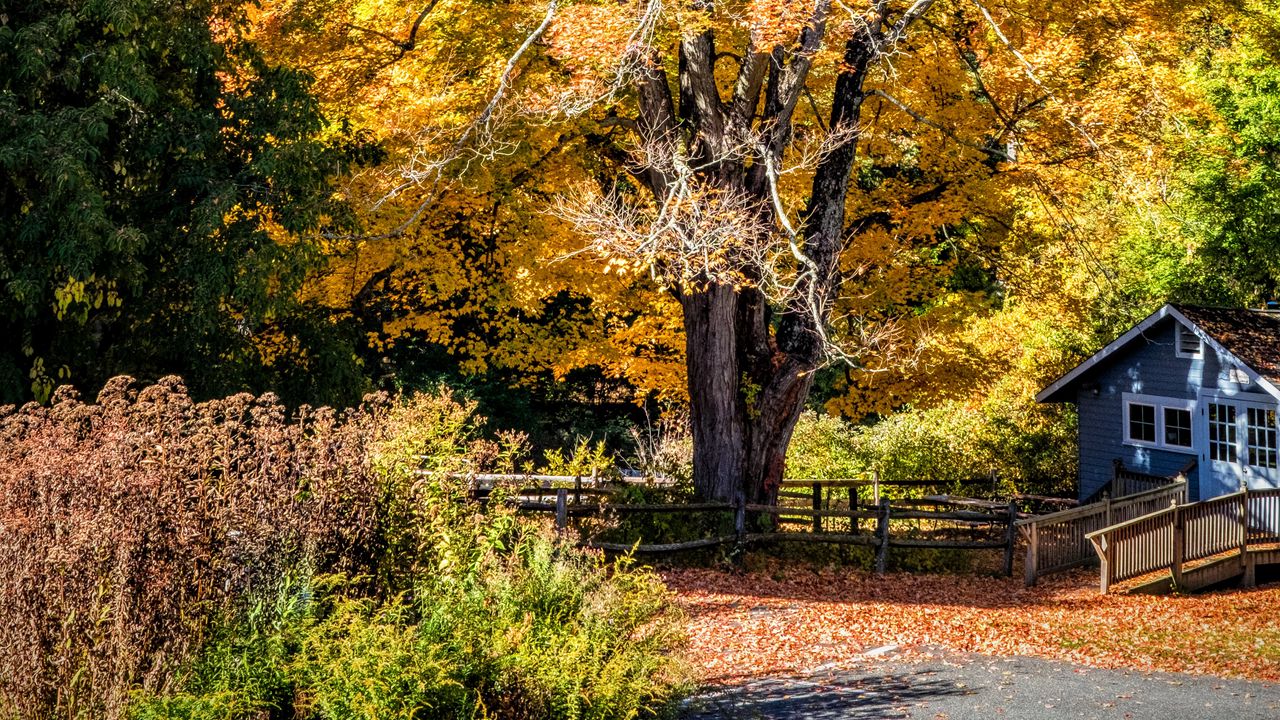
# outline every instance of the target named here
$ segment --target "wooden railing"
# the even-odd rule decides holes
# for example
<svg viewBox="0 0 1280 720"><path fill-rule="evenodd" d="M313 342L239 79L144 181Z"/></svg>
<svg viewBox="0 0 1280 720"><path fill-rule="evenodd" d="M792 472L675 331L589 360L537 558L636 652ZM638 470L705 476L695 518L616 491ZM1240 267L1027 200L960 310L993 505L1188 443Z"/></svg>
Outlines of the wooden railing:
<svg viewBox="0 0 1280 720"><path fill-rule="evenodd" d="M1186 502L1187 484L1184 478L1119 499L1106 498L1102 501L1071 509L1018 521L1018 526L1027 541L1026 559L1024 565L1024 582L1032 586L1040 576L1096 562L1096 554L1087 535L1104 528L1139 517L1169 506L1172 502Z"/></svg>
<svg viewBox="0 0 1280 720"><path fill-rule="evenodd" d="M1169 570L1175 588L1183 587L1183 574L1189 563L1216 557L1245 556L1251 545L1280 544L1280 489L1247 490L1191 504L1176 504L1155 512L1091 532L1087 536L1101 562L1101 589L1105 594L1116 583L1137 578L1158 571Z"/></svg>

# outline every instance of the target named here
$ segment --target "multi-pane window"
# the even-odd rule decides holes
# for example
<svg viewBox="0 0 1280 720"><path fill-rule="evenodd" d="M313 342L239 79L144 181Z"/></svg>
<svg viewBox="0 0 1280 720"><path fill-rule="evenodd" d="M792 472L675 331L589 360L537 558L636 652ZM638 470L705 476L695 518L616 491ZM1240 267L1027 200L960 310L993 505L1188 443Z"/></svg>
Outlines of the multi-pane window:
<svg viewBox="0 0 1280 720"><path fill-rule="evenodd" d="M1247 407L1246 416L1246 444L1249 465L1256 467L1273 469L1277 468L1277 445L1276 410L1268 408Z"/></svg>
<svg viewBox="0 0 1280 720"><path fill-rule="evenodd" d="M1152 443L1156 442L1156 406L1132 402L1128 404L1129 412L1129 421L1128 438L1133 441Z"/></svg>
<svg viewBox="0 0 1280 720"><path fill-rule="evenodd" d="M1237 462L1237 451L1236 406L1228 404L1209 403L1207 407L1209 458L1214 461Z"/></svg>
<svg viewBox="0 0 1280 720"><path fill-rule="evenodd" d="M1163 443L1168 446L1190 448L1192 444L1192 412L1188 409L1183 408L1163 407L1164 428L1163 435Z"/></svg>
<svg viewBox="0 0 1280 720"><path fill-rule="evenodd" d="M1195 402L1178 398L1130 393L1124 393L1122 402L1124 410L1123 426L1124 442L1128 444L1162 448L1178 452L1191 452L1195 443Z"/></svg>

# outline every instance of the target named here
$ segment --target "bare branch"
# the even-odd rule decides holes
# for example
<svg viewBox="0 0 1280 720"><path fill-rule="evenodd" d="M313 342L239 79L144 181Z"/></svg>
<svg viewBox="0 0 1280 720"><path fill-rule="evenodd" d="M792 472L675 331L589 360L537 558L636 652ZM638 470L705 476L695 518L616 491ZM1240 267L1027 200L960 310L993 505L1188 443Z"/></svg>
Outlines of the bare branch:
<svg viewBox="0 0 1280 720"><path fill-rule="evenodd" d="M1011 159L1006 152L998 149L977 144L961 138L952 130L947 128L915 111L894 97L879 89L869 91L868 95L879 97L887 101L920 123L939 131L945 136L960 145L970 148L999 161L1010 161Z"/></svg>
<svg viewBox="0 0 1280 720"><path fill-rule="evenodd" d="M1034 67L1010 41L989 11L980 0L973 0L974 4L979 10L997 37L1001 42L1020 63L1025 75L1038 87L1054 100L1062 105L1055 94L1038 76ZM1093 151L1100 152L1100 148L1091 135L1076 123L1064 111L1063 119L1070 127L1083 137Z"/></svg>

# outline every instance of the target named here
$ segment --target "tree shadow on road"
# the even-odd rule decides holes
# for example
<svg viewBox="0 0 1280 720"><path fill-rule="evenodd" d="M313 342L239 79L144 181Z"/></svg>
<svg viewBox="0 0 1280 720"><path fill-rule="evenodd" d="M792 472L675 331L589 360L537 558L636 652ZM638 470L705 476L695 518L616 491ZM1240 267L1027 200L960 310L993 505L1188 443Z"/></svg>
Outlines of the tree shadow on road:
<svg viewBox="0 0 1280 720"><path fill-rule="evenodd" d="M908 715L910 710L945 697L974 694L976 688L962 687L938 678L935 672L922 671L885 675L863 675L853 672L836 675L811 675L768 678L732 688L712 690L692 699L682 720L749 720L768 718L772 720L876 720Z"/></svg>

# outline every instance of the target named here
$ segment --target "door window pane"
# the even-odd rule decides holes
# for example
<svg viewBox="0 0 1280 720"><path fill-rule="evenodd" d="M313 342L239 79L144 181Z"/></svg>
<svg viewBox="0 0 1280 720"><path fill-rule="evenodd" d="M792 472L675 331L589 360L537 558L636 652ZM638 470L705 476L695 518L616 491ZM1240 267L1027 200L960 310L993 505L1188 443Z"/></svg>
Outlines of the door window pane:
<svg viewBox="0 0 1280 720"><path fill-rule="evenodd" d="M1246 414L1246 443L1249 465L1260 468L1276 469L1277 465L1277 448L1276 411L1272 409L1249 407Z"/></svg>
<svg viewBox="0 0 1280 720"><path fill-rule="evenodd" d="M1155 406L1136 403L1129 403L1129 440L1154 443L1156 439L1156 421Z"/></svg>
<svg viewBox="0 0 1280 720"><path fill-rule="evenodd" d="M1236 407L1232 405L1213 403L1209 403L1207 408L1208 424L1209 456L1212 461L1237 462L1237 450Z"/></svg>
<svg viewBox="0 0 1280 720"><path fill-rule="evenodd" d="M1164 427L1164 444L1171 446L1192 447L1192 415L1189 409L1170 408L1166 407L1163 411Z"/></svg>

